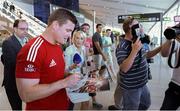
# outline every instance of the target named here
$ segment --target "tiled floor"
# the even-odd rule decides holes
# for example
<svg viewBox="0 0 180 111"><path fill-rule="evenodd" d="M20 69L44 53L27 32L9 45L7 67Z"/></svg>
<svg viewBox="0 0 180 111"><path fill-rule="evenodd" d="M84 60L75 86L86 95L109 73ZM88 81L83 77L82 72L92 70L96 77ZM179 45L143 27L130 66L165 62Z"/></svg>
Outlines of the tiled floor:
<svg viewBox="0 0 180 111"><path fill-rule="evenodd" d="M149 81L148 85L150 89L151 94L152 104L150 108L150 109L157 110L159 109L162 103L164 97L164 93L168 85L169 80L170 81L172 70L168 67L166 63L166 59L163 58L163 60L160 56L156 56L153 64L151 64L151 70L153 79ZM114 90L116 85L113 83L110 91L102 92L97 94L97 98L98 102L103 104L103 109L107 109L109 105L113 104L114 103L113 98ZM0 110L7 110L11 109L8 102L6 95L3 88L0 88ZM1 63L0 64L0 83L2 83L3 73L3 67ZM115 66L115 69L118 69L117 63ZM75 109L78 109L78 106L80 105L76 105Z"/></svg>

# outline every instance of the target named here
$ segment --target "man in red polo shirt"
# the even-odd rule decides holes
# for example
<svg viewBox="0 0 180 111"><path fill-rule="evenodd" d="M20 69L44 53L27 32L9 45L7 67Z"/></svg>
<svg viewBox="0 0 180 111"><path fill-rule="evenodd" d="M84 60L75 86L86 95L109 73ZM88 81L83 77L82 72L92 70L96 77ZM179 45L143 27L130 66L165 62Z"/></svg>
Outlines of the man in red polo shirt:
<svg viewBox="0 0 180 111"><path fill-rule="evenodd" d="M73 30L77 21L75 16L70 12L64 9L58 9L52 13L48 19L48 26L41 36L35 38L30 41L23 47L18 55L17 59L16 68L16 80L18 91L22 100L26 103L26 109L29 110L67 110L69 105L69 100L66 94L65 88L71 87L79 81L80 77L78 74L72 74L65 78L64 70L65 68L64 55L62 50L58 44L64 44L68 37L70 37Z"/></svg>

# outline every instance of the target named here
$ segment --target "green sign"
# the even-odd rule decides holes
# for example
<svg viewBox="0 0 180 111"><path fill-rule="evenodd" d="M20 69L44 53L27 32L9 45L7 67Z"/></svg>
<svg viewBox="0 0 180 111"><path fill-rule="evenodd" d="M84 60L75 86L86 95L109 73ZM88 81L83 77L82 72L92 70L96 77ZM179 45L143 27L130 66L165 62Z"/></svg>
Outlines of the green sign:
<svg viewBox="0 0 180 111"><path fill-rule="evenodd" d="M171 21L171 18L169 17L163 17L163 21Z"/></svg>

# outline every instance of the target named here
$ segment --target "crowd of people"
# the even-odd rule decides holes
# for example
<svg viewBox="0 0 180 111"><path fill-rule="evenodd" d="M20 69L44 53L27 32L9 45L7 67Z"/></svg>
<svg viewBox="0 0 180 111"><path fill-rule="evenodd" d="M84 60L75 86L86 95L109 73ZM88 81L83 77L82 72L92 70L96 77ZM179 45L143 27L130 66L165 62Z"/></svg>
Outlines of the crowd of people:
<svg viewBox="0 0 180 111"><path fill-rule="evenodd" d="M153 50L147 49L147 41L145 45L139 37L134 35L134 26L140 23L131 16L124 20L123 27L125 34L120 40L118 45L115 46L113 34L111 29L106 29L105 34L101 36L103 25L98 23L96 26L96 32L91 36L89 35L90 25L84 22L77 30L75 27L78 22L75 16L69 11L65 9L58 9L51 13L48 19L47 29L39 36L29 40L26 37L28 33L28 23L24 20L21 19L15 20L13 27L13 35L4 41L2 47L2 53L1 60L4 66L4 76L3 85L6 91L8 99L13 110L22 110L22 101L26 103L26 110L73 110L75 104L81 103L80 110L88 110L90 105L89 104L90 99L92 99L92 107L98 109L100 109L104 106L96 100L96 91L92 92L82 92L84 93L72 92L80 86L78 85L83 83L84 79L87 75L81 72L84 66L86 70L86 64L91 64L91 61L94 65L94 71L97 76L100 76L107 68L113 81L117 81L117 86L114 93L114 105L109 106L109 110L147 110L151 104L150 93L147 84L149 77L149 67L147 59L152 57L161 52L163 56L168 57L172 41L167 39L167 42L161 46L158 47ZM161 109L177 109L180 105L180 81L179 68L174 70L172 80L166 93L164 101ZM180 47L179 43L180 39L177 38L174 52L178 54ZM114 59L117 59L118 65L118 72L115 71L114 66ZM140 33L146 36L143 31L142 26ZM79 58L76 61L74 55L78 55ZM113 53L115 54L116 58L112 57ZM61 46L66 43L66 47ZM89 63L90 58L92 59Z"/></svg>

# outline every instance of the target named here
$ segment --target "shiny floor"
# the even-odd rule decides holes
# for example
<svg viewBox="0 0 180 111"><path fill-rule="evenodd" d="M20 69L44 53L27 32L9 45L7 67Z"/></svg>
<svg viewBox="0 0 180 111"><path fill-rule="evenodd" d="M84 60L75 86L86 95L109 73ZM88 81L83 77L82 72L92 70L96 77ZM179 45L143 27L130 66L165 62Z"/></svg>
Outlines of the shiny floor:
<svg viewBox="0 0 180 111"><path fill-rule="evenodd" d="M155 58L154 63L150 65L151 69L151 71L153 79L148 82L148 85L151 93L151 97L152 103L150 109L151 110L159 110L160 107L162 103L164 97L164 93L167 88L169 82L171 78L172 71L168 66L166 62L167 62L167 60L163 58L161 58L158 54ZM98 93L97 96L97 101L103 105L104 106L103 109L106 110L108 109L108 106L114 104L113 97L114 92L116 84L112 83L111 85L111 89L110 91L102 92ZM9 103L7 99L6 94L3 88L0 88L0 110L9 110L11 109ZM0 84L2 83L3 75L3 66L1 62L0 64ZM118 65L116 64L114 65L115 69L118 69ZM75 109L79 109L79 105L77 105L76 104ZM92 109L92 105L90 105L90 109Z"/></svg>

